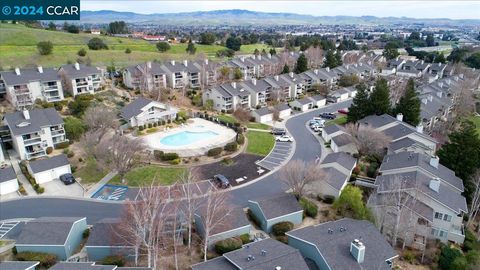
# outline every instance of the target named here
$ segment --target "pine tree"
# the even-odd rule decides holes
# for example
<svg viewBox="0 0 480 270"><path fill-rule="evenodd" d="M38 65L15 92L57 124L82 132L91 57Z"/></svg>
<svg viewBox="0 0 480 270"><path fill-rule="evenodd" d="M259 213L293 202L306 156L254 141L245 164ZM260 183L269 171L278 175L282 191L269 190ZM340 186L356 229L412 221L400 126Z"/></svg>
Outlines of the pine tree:
<svg viewBox="0 0 480 270"><path fill-rule="evenodd" d="M304 54L300 54L300 56L298 57L295 69L295 72L298 74L304 72L308 70L308 64L306 56Z"/></svg>
<svg viewBox="0 0 480 270"><path fill-rule="evenodd" d="M347 121L350 122L356 122L361 119L367 116L369 112L369 99L366 86L364 84L360 84L356 86L357 92L356 96L353 99L352 104L349 109L347 117Z"/></svg>
<svg viewBox="0 0 480 270"><path fill-rule="evenodd" d="M470 202L472 194L474 190L470 180L478 168L480 168L480 138L474 123L470 121L466 121L461 124L460 129L451 133L449 136L449 142L443 145L441 149L437 153L440 159L440 163L454 171L456 175L464 181L465 193L468 203Z"/></svg>
<svg viewBox="0 0 480 270"><path fill-rule="evenodd" d="M342 57L340 53L338 51L335 55L335 67L340 66L343 64Z"/></svg>
<svg viewBox="0 0 480 270"><path fill-rule="evenodd" d="M282 74L285 74L290 72L289 66L286 64L285 64L282 71Z"/></svg>
<svg viewBox="0 0 480 270"><path fill-rule="evenodd" d="M186 49L186 53L187 52L192 55L195 54L196 50L196 48L191 39L190 38L188 45Z"/></svg>
<svg viewBox="0 0 480 270"><path fill-rule="evenodd" d="M389 95L389 89L386 79L381 78L376 81L374 90L372 92L369 99L370 103L369 110L369 114L374 114L379 115L383 114L390 113L391 109Z"/></svg>
<svg viewBox="0 0 480 270"><path fill-rule="evenodd" d="M410 79L407 84L405 93L400 99L395 109L396 114L400 113L403 114L403 118L406 123L416 126L420 123L421 119L420 114L420 108L421 102L415 89L415 83L413 79Z"/></svg>
<svg viewBox="0 0 480 270"><path fill-rule="evenodd" d="M325 57L325 61L323 67L335 68L337 65L337 61L336 56L333 52L332 50L328 50L326 55Z"/></svg>

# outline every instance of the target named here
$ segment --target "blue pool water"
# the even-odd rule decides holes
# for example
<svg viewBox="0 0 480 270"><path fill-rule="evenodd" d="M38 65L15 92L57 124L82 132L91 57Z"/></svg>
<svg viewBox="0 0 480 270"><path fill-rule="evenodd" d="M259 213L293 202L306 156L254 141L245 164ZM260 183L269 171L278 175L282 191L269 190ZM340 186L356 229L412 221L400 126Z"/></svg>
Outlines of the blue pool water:
<svg viewBox="0 0 480 270"><path fill-rule="evenodd" d="M165 137L160 140L160 144L161 143L168 146L182 146L194 143L203 140L217 136L218 134L212 131L198 132L183 131Z"/></svg>

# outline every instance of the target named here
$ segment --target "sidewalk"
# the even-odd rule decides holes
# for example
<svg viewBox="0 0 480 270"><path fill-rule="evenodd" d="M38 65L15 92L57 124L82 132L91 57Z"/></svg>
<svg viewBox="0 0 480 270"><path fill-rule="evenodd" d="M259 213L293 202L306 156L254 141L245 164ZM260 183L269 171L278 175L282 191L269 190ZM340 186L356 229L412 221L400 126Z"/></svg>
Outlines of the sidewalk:
<svg viewBox="0 0 480 270"><path fill-rule="evenodd" d="M10 157L10 161L13 168L14 169L17 176L18 181L22 184L27 194L28 195L32 196L37 195L36 191L33 188L33 187L22 172L19 165L20 160L18 158L15 152L9 151L8 153Z"/></svg>
<svg viewBox="0 0 480 270"><path fill-rule="evenodd" d="M94 185L87 191L85 193L84 197L90 198L94 194L103 186L109 182L113 177L117 175L117 172L113 171L111 172L110 172L105 176L98 182Z"/></svg>

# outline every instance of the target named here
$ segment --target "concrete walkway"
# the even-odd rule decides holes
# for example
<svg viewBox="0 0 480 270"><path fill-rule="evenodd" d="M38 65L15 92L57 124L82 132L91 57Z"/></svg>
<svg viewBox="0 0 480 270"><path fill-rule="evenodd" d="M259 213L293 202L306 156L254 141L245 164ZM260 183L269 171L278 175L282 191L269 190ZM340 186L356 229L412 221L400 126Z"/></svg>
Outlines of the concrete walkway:
<svg viewBox="0 0 480 270"><path fill-rule="evenodd" d="M19 165L20 159L19 161L18 157L14 151L8 151L8 153L10 157L10 161L12 166L16 173L17 177L19 181L23 186L27 194L28 195L32 196L33 195L37 195L36 191L33 188L33 187L22 172Z"/></svg>
<svg viewBox="0 0 480 270"><path fill-rule="evenodd" d="M85 193L85 197L90 198L94 194L102 187L110 181L113 177L117 175L117 172L115 171L111 171L113 172L110 172L105 176L98 182L94 185L86 192Z"/></svg>

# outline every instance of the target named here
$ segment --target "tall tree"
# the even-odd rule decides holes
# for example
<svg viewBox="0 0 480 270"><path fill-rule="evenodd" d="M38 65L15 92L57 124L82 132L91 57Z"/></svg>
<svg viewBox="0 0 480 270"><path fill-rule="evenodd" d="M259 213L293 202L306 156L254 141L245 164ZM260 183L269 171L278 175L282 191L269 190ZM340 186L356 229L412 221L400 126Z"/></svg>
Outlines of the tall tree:
<svg viewBox="0 0 480 270"><path fill-rule="evenodd" d="M107 30L108 33L113 34L126 34L128 33L128 29L126 23L123 21L116 21L109 23Z"/></svg>
<svg viewBox="0 0 480 270"><path fill-rule="evenodd" d="M379 115L387 113L389 113L391 110L389 95L389 88L387 82L384 78L381 78L376 81L374 89L370 95L370 104L369 109L370 107L370 113L368 114L375 114Z"/></svg>
<svg viewBox="0 0 480 270"><path fill-rule="evenodd" d="M429 46L435 46L435 42L434 38L432 34L428 34L430 35L427 35L426 40L426 45Z"/></svg>
<svg viewBox="0 0 480 270"><path fill-rule="evenodd" d="M282 71L282 74L285 74L290 72L290 69L288 65L286 64L285 64Z"/></svg>
<svg viewBox="0 0 480 270"><path fill-rule="evenodd" d="M338 66L336 54L332 51L334 50L328 50L326 54L324 64L323 62L323 67L325 67L334 68Z"/></svg>
<svg viewBox="0 0 480 270"><path fill-rule="evenodd" d="M297 60L297 62L295 68L295 73L299 74L300 73L304 72L308 70L308 62L306 56L304 54L300 54L300 55Z"/></svg>
<svg viewBox="0 0 480 270"><path fill-rule="evenodd" d="M201 44L208 45L212 45L214 43L216 38L214 33L208 32L201 33L200 38L200 39L199 43Z"/></svg>
<svg viewBox="0 0 480 270"><path fill-rule="evenodd" d="M186 53L187 52L192 55L195 54L196 50L196 48L191 39L190 39L186 49Z"/></svg>
<svg viewBox="0 0 480 270"><path fill-rule="evenodd" d="M347 133L351 135L354 143L360 155L364 156L369 155L375 155L381 159L385 153L385 150L392 139L383 133L383 132L376 130L370 126L353 124L347 124L345 129Z"/></svg>
<svg viewBox="0 0 480 270"><path fill-rule="evenodd" d="M362 84L356 86L357 92L356 96L353 99L352 104L349 109L347 117L347 121L350 122L356 122L361 119L367 116L370 110L369 109L370 104L369 103L369 98L367 90L366 85L362 83Z"/></svg>
<svg viewBox="0 0 480 270"><path fill-rule="evenodd" d="M235 51L239 51L241 46L241 39L237 37L233 36L229 36L231 37L227 38L226 43L225 42L226 47Z"/></svg>
<svg viewBox="0 0 480 270"><path fill-rule="evenodd" d="M460 129L451 133L449 136L449 142L443 145L441 149L437 153L440 159L440 163L454 171L456 175L464 181L466 198L468 203L470 203L474 189L471 179L477 169L480 168L480 138L478 133L477 133L475 124L470 121L464 121L461 125Z"/></svg>
<svg viewBox="0 0 480 270"><path fill-rule="evenodd" d="M285 165L279 172L280 179L291 189L293 194L298 198L302 197L306 191L307 187L320 177L323 173L320 167L314 162L306 163L300 160L293 160Z"/></svg>
<svg viewBox="0 0 480 270"><path fill-rule="evenodd" d="M115 112L109 108L105 105L98 105L94 106L91 106L86 109L83 119L85 123L89 130L98 131L100 135L100 140L109 130L113 131L117 129L119 125Z"/></svg>
<svg viewBox="0 0 480 270"><path fill-rule="evenodd" d="M388 60L396 58L399 54L397 47L395 43L390 42L386 44L383 51L383 56Z"/></svg>
<svg viewBox="0 0 480 270"><path fill-rule="evenodd" d="M416 127L421 121L420 112L420 108L421 102L415 89L415 83L413 79L409 79L404 95L400 98L399 102L394 110L396 114L400 113L403 114L403 118L405 122L410 124Z"/></svg>
<svg viewBox="0 0 480 270"><path fill-rule="evenodd" d="M56 31L56 24L52 21L50 21L48 25L48 28L47 29L52 31Z"/></svg>

